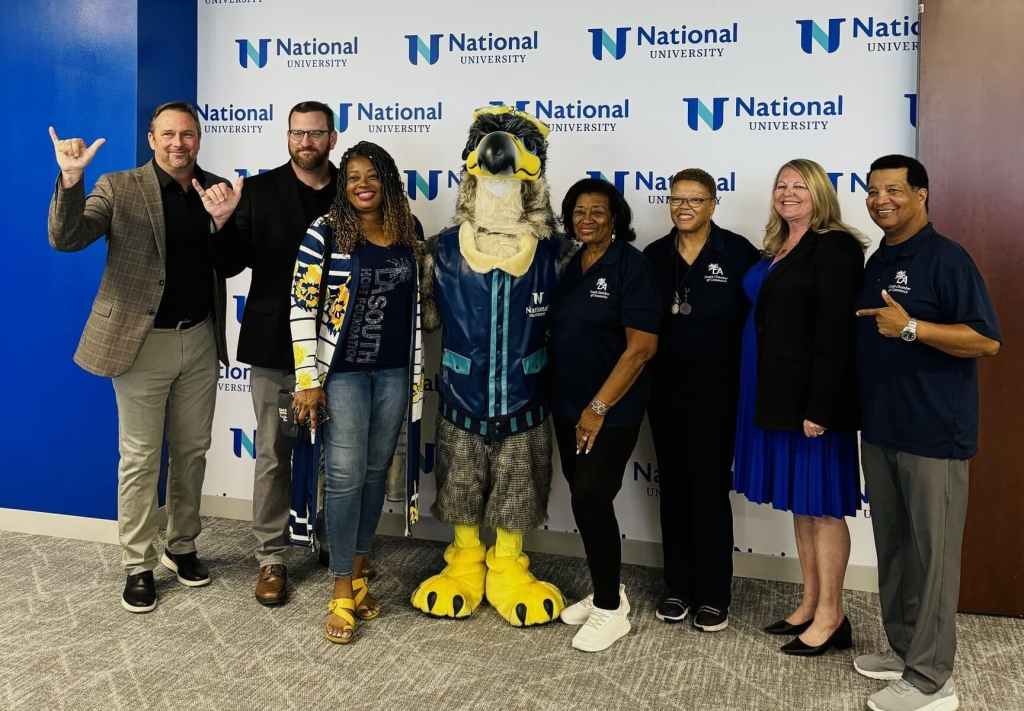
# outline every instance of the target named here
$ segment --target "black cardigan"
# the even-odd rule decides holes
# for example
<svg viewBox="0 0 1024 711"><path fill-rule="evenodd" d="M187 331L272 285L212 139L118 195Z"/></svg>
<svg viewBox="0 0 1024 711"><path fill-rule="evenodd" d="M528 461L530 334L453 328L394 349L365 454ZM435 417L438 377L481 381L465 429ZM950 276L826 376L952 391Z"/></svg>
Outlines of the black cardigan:
<svg viewBox="0 0 1024 711"><path fill-rule="evenodd" d="M823 233L807 232L792 252L775 265L765 280L758 297L755 315L758 349L758 381L755 421L758 426L771 430L801 430L804 418L831 430L857 431L860 419L854 360L855 300L862 284L864 257L860 243L850 234L837 230Z"/></svg>

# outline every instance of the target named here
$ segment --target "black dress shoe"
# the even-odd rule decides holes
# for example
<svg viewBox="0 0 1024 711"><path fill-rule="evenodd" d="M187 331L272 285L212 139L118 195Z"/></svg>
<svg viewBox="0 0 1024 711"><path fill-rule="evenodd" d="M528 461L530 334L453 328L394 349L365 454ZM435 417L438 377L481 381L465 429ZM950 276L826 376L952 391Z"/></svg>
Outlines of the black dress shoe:
<svg viewBox="0 0 1024 711"><path fill-rule="evenodd" d="M182 554L175 554L165 549L161 560L163 565L177 574L177 580L184 585L191 587L198 587L207 585L210 581L209 569L198 558L196 551Z"/></svg>
<svg viewBox="0 0 1024 711"><path fill-rule="evenodd" d="M844 617L843 622L822 645L810 646L802 642L798 636L781 647L781 651L788 655L805 656L817 656L823 654L832 648L840 650L848 649L853 646L852 635L852 627L848 619Z"/></svg>
<svg viewBox="0 0 1024 711"><path fill-rule="evenodd" d="M122 597L122 606L131 613L144 613L152 611L155 607L157 598L152 570L133 575L128 575Z"/></svg>
<svg viewBox="0 0 1024 711"><path fill-rule="evenodd" d="M813 622L813 618L803 623L797 624L788 623L785 618L783 618L763 628L763 631L772 635L797 635L801 634L808 629Z"/></svg>

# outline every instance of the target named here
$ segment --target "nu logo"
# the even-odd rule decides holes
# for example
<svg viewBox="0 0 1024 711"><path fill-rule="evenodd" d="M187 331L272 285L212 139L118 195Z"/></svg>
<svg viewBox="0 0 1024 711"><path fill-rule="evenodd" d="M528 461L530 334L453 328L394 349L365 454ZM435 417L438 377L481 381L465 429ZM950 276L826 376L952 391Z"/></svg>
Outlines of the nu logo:
<svg viewBox="0 0 1024 711"><path fill-rule="evenodd" d="M840 44L840 26L847 20L843 18L830 18L828 22L828 31L826 32L814 20L795 20L800 27L801 35L801 47L804 53L811 54L813 50L813 41L828 53L836 52Z"/></svg>
<svg viewBox="0 0 1024 711"><path fill-rule="evenodd" d="M609 180L603 172L599 171L587 171L588 175L593 179L600 180L614 184L620 194L624 194L626 176L627 177L631 171L615 171L613 180Z"/></svg>
<svg viewBox="0 0 1024 711"><path fill-rule="evenodd" d="M615 60L621 60L625 55L627 47L627 40L631 27L617 27L614 40L603 28L592 28L588 29L592 37L592 55L595 60L603 60L605 50Z"/></svg>
<svg viewBox="0 0 1024 711"><path fill-rule="evenodd" d="M342 133L346 131L349 125L349 111L352 105L352 102L341 102L335 116L335 128L338 133Z"/></svg>
<svg viewBox="0 0 1024 711"><path fill-rule="evenodd" d="M240 177L246 178L252 175L261 174L269 171L271 169L264 168L260 168L255 170L251 170L246 168L235 168L234 170L236 174Z"/></svg>
<svg viewBox="0 0 1024 711"><path fill-rule="evenodd" d="M694 131L699 130L699 123L702 122L713 131L718 131L724 123L724 109L728 97L714 97L710 108L697 97L682 98L687 110L687 126Z"/></svg>
<svg viewBox="0 0 1024 711"><path fill-rule="evenodd" d="M233 299L235 303L236 319L239 324L241 324L243 319L246 302L246 295L233 295Z"/></svg>
<svg viewBox="0 0 1024 711"><path fill-rule="evenodd" d="M426 178L415 170L406 170L405 172L407 179L407 193L409 198L415 200L418 194L423 196L428 200L434 200L438 192L438 183L442 170L428 170Z"/></svg>
<svg viewBox="0 0 1024 711"><path fill-rule="evenodd" d="M420 57L430 65L434 65L438 61L440 50L440 41L443 35L441 34L431 34L429 37L429 44L422 39L417 35L404 35L408 42L408 58L410 63L414 65L418 65Z"/></svg>
<svg viewBox="0 0 1024 711"><path fill-rule="evenodd" d="M514 102L506 102L499 100L491 100L488 104L495 106L507 106L514 107L516 111L524 112L531 103L529 100L518 100Z"/></svg>
<svg viewBox="0 0 1024 711"><path fill-rule="evenodd" d="M916 93L908 93L903 95L908 100L909 106L909 120L912 127L917 128L918 98Z"/></svg>
<svg viewBox="0 0 1024 711"><path fill-rule="evenodd" d="M239 63L242 68L248 68L250 59L258 69L266 66L268 59L268 48L271 40L268 38L262 38L257 41L257 45L246 39L239 39L235 40L239 48Z"/></svg>
<svg viewBox="0 0 1024 711"><path fill-rule="evenodd" d="M542 305L544 298L544 292L532 292L532 300L534 305Z"/></svg>
<svg viewBox="0 0 1024 711"><path fill-rule="evenodd" d="M230 428L233 435L233 454L238 458L243 458L243 451L251 458L255 458L255 446L254 442L255 436L255 431L254 429L251 439L245 431L240 428Z"/></svg>

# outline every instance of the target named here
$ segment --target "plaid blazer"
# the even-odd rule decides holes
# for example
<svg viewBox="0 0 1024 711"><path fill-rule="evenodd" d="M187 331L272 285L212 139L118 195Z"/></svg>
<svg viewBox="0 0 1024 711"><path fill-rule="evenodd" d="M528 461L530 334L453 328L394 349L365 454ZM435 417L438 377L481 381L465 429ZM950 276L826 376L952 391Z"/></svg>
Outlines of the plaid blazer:
<svg viewBox="0 0 1024 711"><path fill-rule="evenodd" d="M79 366L96 375L112 377L122 374L130 368L151 329L162 297L166 273L166 234L160 187L154 168L150 162L134 169L101 175L88 197L84 195L83 180L65 191L59 178L49 207L48 236L50 245L60 251L77 251L85 248L105 234L108 250L105 270L74 357ZM226 295L225 278L241 271L240 267L218 267L213 282L213 311L218 357L223 364L228 364L225 330ZM207 184L228 181L207 172Z"/></svg>

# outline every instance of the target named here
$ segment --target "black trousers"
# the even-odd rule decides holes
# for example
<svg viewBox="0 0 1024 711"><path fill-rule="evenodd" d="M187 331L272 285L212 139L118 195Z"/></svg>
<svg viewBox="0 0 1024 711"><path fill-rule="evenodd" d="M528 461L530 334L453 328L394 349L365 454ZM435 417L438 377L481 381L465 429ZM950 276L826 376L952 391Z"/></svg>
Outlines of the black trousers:
<svg viewBox="0 0 1024 711"><path fill-rule="evenodd" d="M556 418L554 422L563 474L569 484L573 514L583 541L594 590L594 606L605 609L618 608L621 559L621 538L613 504L615 497L621 488L625 469L637 441L640 426L622 427L602 427L590 454L576 454L575 421Z"/></svg>
<svg viewBox="0 0 1024 711"><path fill-rule="evenodd" d="M664 559L664 576L668 592L695 605L707 605L726 611L731 601L732 557L734 543L732 513L729 494L731 488L736 416L735 399L729 395L729 387L722 392L690 398L663 394L653 399L648 411L659 469L661 523Z"/></svg>

